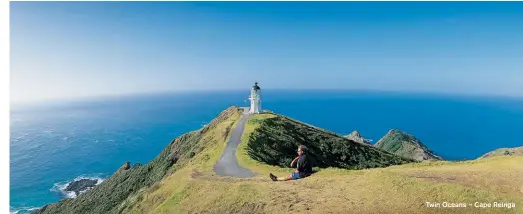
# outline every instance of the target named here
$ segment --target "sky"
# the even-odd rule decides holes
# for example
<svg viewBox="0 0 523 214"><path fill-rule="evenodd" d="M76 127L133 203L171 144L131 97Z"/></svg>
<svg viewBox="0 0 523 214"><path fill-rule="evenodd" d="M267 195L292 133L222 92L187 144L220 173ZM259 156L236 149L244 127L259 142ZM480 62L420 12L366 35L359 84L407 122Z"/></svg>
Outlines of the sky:
<svg viewBox="0 0 523 214"><path fill-rule="evenodd" d="M462 94L516 96L523 98L523 2L10 2L10 83L11 103L35 102L47 100L172 91L248 89L258 80L262 89L343 89L428 92Z"/></svg>

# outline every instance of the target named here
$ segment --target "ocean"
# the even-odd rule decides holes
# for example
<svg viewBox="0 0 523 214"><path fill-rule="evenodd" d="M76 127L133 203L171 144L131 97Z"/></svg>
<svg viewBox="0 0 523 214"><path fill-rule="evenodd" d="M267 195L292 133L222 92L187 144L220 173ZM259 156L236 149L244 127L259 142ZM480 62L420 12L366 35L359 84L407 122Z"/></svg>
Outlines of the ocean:
<svg viewBox="0 0 523 214"><path fill-rule="evenodd" d="M247 106L248 91L237 91L167 93L57 102L21 107L11 106L10 143L10 213L23 213L46 204L56 202L65 197L75 197L74 193L64 192L63 189L67 183L79 178L96 178L101 182L113 173L126 161L146 163L152 159L176 137L186 132L198 129L211 120L230 105ZM523 146L523 99L487 97L476 97L418 94L356 91L312 90L262 90L262 107L270 110L344 135L357 130L365 137L376 142L393 127L414 135L437 154L448 160L474 159L489 151L504 147Z"/></svg>

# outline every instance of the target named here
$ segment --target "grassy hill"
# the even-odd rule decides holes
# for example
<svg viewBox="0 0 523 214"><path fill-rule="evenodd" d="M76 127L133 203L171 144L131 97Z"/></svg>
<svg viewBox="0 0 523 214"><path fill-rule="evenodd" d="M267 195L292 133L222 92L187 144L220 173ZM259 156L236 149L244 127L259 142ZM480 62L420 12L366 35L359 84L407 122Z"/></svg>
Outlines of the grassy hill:
<svg viewBox="0 0 523 214"><path fill-rule="evenodd" d="M513 148L501 148L490 152L485 154L486 155L481 156L481 158L485 158L499 156L523 156L523 146L519 147Z"/></svg>
<svg viewBox="0 0 523 214"><path fill-rule="evenodd" d="M129 198L140 197L146 190L150 190L158 187L158 183L166 176L190 164L196 154L202 154L202 150L211 147L211 143L222 142L228 137L228 132L233 124L240 114L237 108L231 107L222 112L221 114L202 129L185 134L175 139L154 159L149 163L145 165L136 164L128 170L119 170L109 178L93 189L79 196L75 199L65 199L56 204L48 205L39 210L35 213L121 213ZM203 153L205 159L210 156Z"/></svg>
<svg viewBox="0 0 523 214"><path fill-rule="evenodd" d="M438 156L423 144L415 137L412 135L396 129L392 129L374 145L375 147L388 152L407 158L413 159L418 161L429 160L444 160Z"/></svg>
<svg viewBox="0 0 523 214"><path fill-rule="evenodd" d="M241 113L237 108L229 108L205 128L177 138L160 155L147 165L118 172L99 186L75 199L70 199L48 207L44 213L292 213L296 212L315 213L523 213L523 156L496 157L462 162L450 162L444 161L403 164L380 168L353 170L332 167L319 169L317 173L305 179L287 182L271 182L267 176L268 172L274 172L278 175L284 175L294 170L283 166L294 153L293 144L281 139L272 141L261 133L274 133L286 140L320 140L315 150L318 163L335 164L347 168L360 168L398 163L406 160L394 155L341 139L335 134L272 114L259 114L250 117L236 155L241 165L259 174L256 178L242 179L216 176L212 168L224 149L229 132L235 125ZM471 207L463 208L427 208L424 202L444 202L442 201L471 203L478 202L512 202L518 205L514 209L500 208L481 209ZM249 155L254 146L263 147L282 146L284 158L267 159ZM332 157L323 157L328 150L321 145L332 144L329 148L338 152ZM359 159L347 159L349 164L342 164L343 153L351 154ZM372 157L354 155L359 150L369 151ZM308 136L301 136L289 130L307 130ZM364 162L359 165L355 161ZM266 161L272 161L270 166Z"/></svg>
<svg viewBox="0 0 523 214"><path fill-rule="evenodd" d="M266 114L256 115L246 124L248 132L243 134L250 136L247 142L248 152L249 156L258 161L271 165L287 167L296 156L296 150L299 145L304 145L308 147L310 156L314 163L313 165L324 168L327 167L333 167L349 169L361 169L368 168L383 167L413 162L413 160L405 158L379 150L370 145L355 142L337 134L316 128L300 122L287 118L283 116L270 113L264 113Z"/></svg>

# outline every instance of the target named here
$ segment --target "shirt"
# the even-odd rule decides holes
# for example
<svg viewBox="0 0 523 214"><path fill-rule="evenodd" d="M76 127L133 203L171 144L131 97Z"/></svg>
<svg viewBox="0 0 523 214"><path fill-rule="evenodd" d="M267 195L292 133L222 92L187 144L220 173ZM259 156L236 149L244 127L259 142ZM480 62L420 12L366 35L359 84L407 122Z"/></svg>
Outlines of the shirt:
<svg viewBox="0 0 523 214"><path fill-rule="evenodd" d="M303 154L298 158L297 165L297 169L301 177L305 177L311 174L312 172L312 167L307 155Z"/></svg>

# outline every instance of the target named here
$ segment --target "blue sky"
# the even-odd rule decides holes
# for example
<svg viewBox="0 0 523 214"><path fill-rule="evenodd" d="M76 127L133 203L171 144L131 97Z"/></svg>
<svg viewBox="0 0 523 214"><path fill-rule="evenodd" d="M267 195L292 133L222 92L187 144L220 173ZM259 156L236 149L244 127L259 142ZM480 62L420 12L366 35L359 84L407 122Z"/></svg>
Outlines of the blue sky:
<svg viewBox="0 0 523 214"><path fill-rule="evenodd" d="M523 96L523 2L360 2L184 2L10 2L11 62L11 102L18 102L164 91L248 89L256 79L262 88L311 89L358 89L494 95Z"/></svg>

